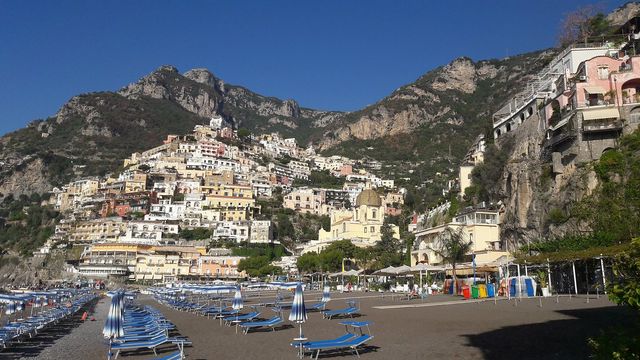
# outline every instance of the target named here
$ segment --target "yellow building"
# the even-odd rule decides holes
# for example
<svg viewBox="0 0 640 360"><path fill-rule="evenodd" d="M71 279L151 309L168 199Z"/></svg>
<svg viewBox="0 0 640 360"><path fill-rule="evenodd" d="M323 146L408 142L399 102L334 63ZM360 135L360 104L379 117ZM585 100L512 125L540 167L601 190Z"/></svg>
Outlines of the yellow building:
<svg viewBox="0 0 640 360"><path fill-rule="evenodd" d="M457 231L461 228L465 240L472 242L472 248L468 254L470 259L473 253L476 257L476 263L483 264L490 263L509 253L504 251L500 239L500 228L498 222L498 212L490 210L475 210L467 213L458 215L453 221L447 224L416 230L415 235L414 250L412 251L411 262L412 266L418 263L425 263L433 265L441 265L443 261L441 257L437 255L436 251L440 246L439 240L441 235L447 227Z"/></svg>
<svg viewBox="0 0 640 360"><path fill-rule="evenodd" d="M198 275L198 261L199 257L206 254L206 250L204 247L182 246L155 246L145 251L139 253L136 259L135 270L135 280L147 280L167 282L194 275Z"/></svg>
<svg viewBox="0 0 640 360"><path fill-rule="evenodd" d="M85 243L108 242L115 242L121 234L124 234L126 230L126 224L120 217L116 217L112 218L99 219L77 222L68 232L68 241L74 243Z"/></svg>
<svg viewBox="0 0 640 360"><path fill-rule="evenodd" d="M330 231L325 231L322 227L319 231L319 240L313 245L318 249L314 250L305 250L304 252L320 250L323 247L334 241L349 239L356 245L363 247L371 246L381 240L381 229L384 223L385 208L379 195L373 189L365 189L357 196L355 207L350 210L336 210L330 212L331 222ZM390 225L395 239L399 239L399 228L394 224Z"/></svg>
<svg viewBox="0 0 640 360"><path fill-rule="evenodd" d="M207 209L216 211L219 215L220 221L237 221L252 220L254 211L257 211L252 187L251 186L232 184L217 184L219 185L203 186L201 189L205 196L208 204Z"/></svg>
<svg viewBox="0 0 640 360"><path fill-rule="evenodd" d="M86 277L95 278L121 277L126 278L132 278L136 268L137 257L141 252L150 250L151 246L147 245L116 243L107 243L103 244L94 244L88 250L83 253L79 267L79 273Z"/></svg>

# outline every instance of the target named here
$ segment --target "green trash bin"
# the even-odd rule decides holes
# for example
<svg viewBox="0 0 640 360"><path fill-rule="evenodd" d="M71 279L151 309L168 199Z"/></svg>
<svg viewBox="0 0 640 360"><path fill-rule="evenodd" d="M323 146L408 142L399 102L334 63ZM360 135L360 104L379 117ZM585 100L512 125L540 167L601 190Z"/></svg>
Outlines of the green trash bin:
<svg viewBox="0 0 640 360"><path fill-rule="evenodd" d="M479 297L479 290L478 286L474 285L472 286L471 287L471 294L473 299L478 299Z"/></svg>

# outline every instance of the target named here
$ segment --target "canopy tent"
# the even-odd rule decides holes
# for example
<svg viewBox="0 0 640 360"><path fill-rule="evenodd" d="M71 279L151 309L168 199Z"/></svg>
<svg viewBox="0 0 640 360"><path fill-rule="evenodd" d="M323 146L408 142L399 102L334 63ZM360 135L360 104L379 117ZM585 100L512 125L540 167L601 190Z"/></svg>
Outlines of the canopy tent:
<svg viewBox="0 0 640 360"><path fill-rule="evenodd" d="M327 276L331 277L348 276L357 276L361 274L362 272L362 270L350 270L348 271L332 273Z"/></svg>
<svg viewBox="0 0 640 360"><path fill-rule="evenodd" d="M603 108L582 110L583 120L587 121L591 120L608 119L616 119L620 118L620 114L617 108L613 107L608 108Z"/></svg>
<svg viewBox="0 0 640 360"><path fill-rule="evenodd" d="M602 94L603 96L606 92L605 89L599 86L587 86L583 88L585 92L586 92L589 94L598 95Z"/></svg>

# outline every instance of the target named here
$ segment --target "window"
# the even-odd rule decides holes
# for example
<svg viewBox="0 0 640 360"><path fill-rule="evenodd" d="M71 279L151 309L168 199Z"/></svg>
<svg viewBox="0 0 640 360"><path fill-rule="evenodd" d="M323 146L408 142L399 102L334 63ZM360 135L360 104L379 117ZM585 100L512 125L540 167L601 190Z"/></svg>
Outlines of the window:
<svg viewBox="0 0 640 360"><path fill-rule="evenodd" d="M597 71L598 75L598 79L603 80L607 80L609 76L609 70L608 66L598 66Z"/></svg>
<svg viewBox="0 0 640 360"><path fill-rule="evenodd" d="M367 233L368 228L365 226L363 230L364 230L364 233Z"/></svg>
<svg viewBox="0 0 640 360"><path fill-rule="evenodd" d="M372 218L375 219L376 219L377 215L377 211L378 210L374 209L372 211Z"/></svg>
<svg viewBox="0 0 640 360"><path fill-rule="evenodd" d="M371 233L375 233L375 227L373 226L371 226L370 231Z"/></svg>

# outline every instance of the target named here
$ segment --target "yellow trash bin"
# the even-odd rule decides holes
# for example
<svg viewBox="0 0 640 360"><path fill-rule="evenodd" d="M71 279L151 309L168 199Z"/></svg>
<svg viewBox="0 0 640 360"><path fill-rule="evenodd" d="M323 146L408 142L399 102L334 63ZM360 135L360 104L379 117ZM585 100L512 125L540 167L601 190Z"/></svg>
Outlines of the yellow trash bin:
<svg viewBox="0 0 640 360"><path fill-rule="evenodd" d="M479 292L479 298L487 298L487 288L485 284L480 284L479 286L478 284Z"/></svg>

